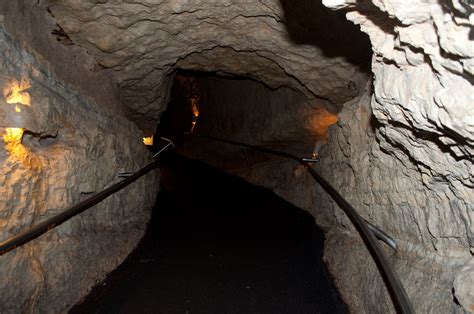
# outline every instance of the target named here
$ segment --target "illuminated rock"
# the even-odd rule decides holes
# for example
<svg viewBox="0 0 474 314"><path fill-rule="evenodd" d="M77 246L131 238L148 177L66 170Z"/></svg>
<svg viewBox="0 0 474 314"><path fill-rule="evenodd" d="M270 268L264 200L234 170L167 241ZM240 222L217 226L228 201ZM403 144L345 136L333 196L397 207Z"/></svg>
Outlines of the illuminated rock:
<svg viewBox="0 0 474 314"><path fill-rule="evenodd" d="M0 242L54 215L118 181L117 173L122 170L135 171L150 161L150 154L141 142L139 129L123 115L121 108L111 109L110 103L93 101L100 98L95 93L94 74L79 66L73 71L60 62L74 60L42 27L55 27L52 20L39 15L31 8L19 15L9 14L10 20L4 18L0 7L0 123ZM99 281L120 264L136 245L143 233L150 216L150 210L156 195L156 176L149 174L125 190L37 239L0 257L0 313L62 313L81 299ZM30 31L37 32L28 43L23 42L21 36L12 37L12 16L21 19L13 24L16 30L38 22ZM71 79L67 82L57 76L67 77L73 75L90 80L87 84ZM40 46L49 53L50 61L34 50ZM113 89L109 89L109 101L114 98ZM14 12L16 5L12 3L8 8ZM110 87L106 80L101 87ZM145 193L146 186L154 187ZM5 26L10 27L10 32L5 31ZM26 31L22 36L28 37Z"/></svg>
<svg viewBox="0 0 474 314"><path fill-rule="evenodd" d="M30 109L35 121L20 121L0 127L20 127L30 131L23 136L23 143L14 142L25 163L17 161L4 144L0 151L0 193L8 197L1 204L0 235L4 237L65 207L114 181L117 167L131 172L147 161L139 130L127 120L121 99L140 129L151 135L164 111L174 71L178 68L247 76L280 91L263 99L266 92L247 89L246 101L254 96L268 107L230 102L235 106L217 107L216 116L229 118L216 128L222 138L238 135L242 141L279 145L300 154L312 153L315 139L324 138L327 127L336 122L320 155L319 171L360 211L361 215L397 239L398 253L387 251L418 313L459 313L470 310L469 289L472 267L465 267L472 258L474 209L473 189L474 121L473 91L472 6L465 1L322 0L328 8L348 10L332 16L315 1L246 1L86 1L72 0L40 1L37 6L22 0L0 4L3 23L21 45L2 37L0 68L19 82L25 73L32 86L25 90L18 85L18 93L29 92L31 105L16 110L15 104L0 105L0 122ZM64 311L86 293L89 288L122 260L140 237L148 217L147 208L135 207L140 203L150 205L152 198L141 182L129 194L146 199L141 203L127 196L105 202L96 212L75 220L26 248L0 259L0 270L22 276L1 276L0 294L8 311ZM365 248L345 216L295 163L260 159L258 166L237 169L222 165L253 182L263 185L313 214L326 233L326 261L345 300L354 312L384 313L394 311L382 281ZM49 36L58 23L65 32L67 47ZM199 98L197 130L206 123L206 104ZM366 57L373 53L370 81L370 71L362 66ZM345 17L370 37L370 44Z"/></svg>

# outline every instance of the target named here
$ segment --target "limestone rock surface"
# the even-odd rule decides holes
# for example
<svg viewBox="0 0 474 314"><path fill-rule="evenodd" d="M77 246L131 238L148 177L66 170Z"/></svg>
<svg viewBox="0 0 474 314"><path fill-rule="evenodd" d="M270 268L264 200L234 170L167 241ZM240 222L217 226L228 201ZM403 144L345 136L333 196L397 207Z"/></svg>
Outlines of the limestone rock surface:
<svg viewBox="0 0 474 314"><path fill-rule="evenodd" d="M140 130L124 116L125 110L115 107L113 89L109 90L110 96L98 93L95 81L98 77L85 67L87 59L75 48L77 54L61 55L62 47L51 34L38 32L35 41L5 30L14 26L16 18L19 27L27 28L36 19L43 22L35 29L39 30L53 20L35 14L22 1L9 4L9 12L2 5L0 13L0 117L13 109L14 119L0 119L0 242L31 226L43 221L118 181L117 174L120 170L135 171L150 161L150 155L141 142ZM78 216L29 243L0 257L0 313L63 313L81 299L101 279L122 262L143 235L156 194L156 174L151 173L123 191L107 199L89 211ZM47 59L48 45L51 50L49 57L60 56L64 59ZM82 67L67 62L83 60ZM63 60L70 66L66 70L60 68ZM104 80L104 86L113 86ZM18 15L4 13L23 12ZM10 125L16 121L19 125Z"/></svg>
<svg viewBox="0 0 474 314"><path fill-rule="evenodd" d="M470 312L474 312L474 260L471 260L467 265L460 270L456 276L454 283L454 287L455 293L456 298L459 302L464 308L466 310Z"/></svg>
<svg viewBox="0 0 474 314"><path fill-rule="evenodd" d="M392 259L418 312L459 312L471 310L462 302L463 309L453 300L453 283L461 267L472 259L472 248L474 244L474 169L473 165L474 121L472 64L474 55L473 43L469 34L472 30L472 4L460 1L368 1L364 2L325 0L324 4L335 9L348 9L347 18L360 26L370 37L374 53L372 64L374 78L372 96L359 99L359 104L347 103L326 149L327 157L318 169L330 179L367 219L380 226L400 242L399 250ZM353 240L341 240L332 230L327 242L339 246L337 250L326 249L327 258L335 273L340 275L341 288L352 306L360 310L369 308L386 311L386 307L374 302L365 303L367 298L354 292L369 290L375 284L367 275L357 284L356 276L346 281L360 267L362 251L358 249L346 259L345 266L331 263L341 258L338 253L354 247ZM337 218L342 229L348 229L349 223L341 216ZM323 201L320 208L331 206L331 201Z"/></svg>
<svg viewBox="0 0 474 314"><path fill-rule="evenodd" d="M194 1L100 1L60 0L62 1L44 1L54 17L75 44L85 47L98 63L98 68L113 69L115 79L122 91L122 98L129 108L139 126L147 132L153 131L166 104L171 81L168 76L177 68L218 71L254 77L273 87L289 86L304 93L309 97L326 100L326 107L334 112L340 109L339 105L357 95L359 87L368 75L358 66L370 56L367 39L340 14L331 12L316 1L306 1L299 3L292 1Z"/></svg>

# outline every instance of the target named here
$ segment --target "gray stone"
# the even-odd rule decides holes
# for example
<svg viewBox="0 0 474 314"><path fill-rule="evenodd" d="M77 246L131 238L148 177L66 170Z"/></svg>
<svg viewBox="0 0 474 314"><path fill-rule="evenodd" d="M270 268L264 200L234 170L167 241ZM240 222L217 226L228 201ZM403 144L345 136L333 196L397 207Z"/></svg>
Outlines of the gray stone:
<svg viewBox="0 0 474 314"><path fill-rule="evenodd" d="M8 120L3 120L0 129L0 242L54 215L118 181L117 172L122 166L131 171L137 170L151 160L150 154L141 142L141 131L124 115L125 110L114 102L113 89L110 89L110 99L99 104L95 100L104 99L107 95L97 95L96 75L91 74L89 85L74 75L87 79L89 69L77 66L75 75L60 69L61 60L48 60L33 48L41 50L35 43L23 42L21 36L14 36L4 28L13 26L12 14L0 19L0 83L1 87L0 108L17 108L21 110L13 113L19 116L30 114L35 120L22 120L19 125L10 125ZM87 212L76 217L27 244L0 257L0 313L62 313L79 301L99 281L122 262L143 235L156 194L157 176L152 172L123 191L107 199ZM53 51L50 56L61 54L62 45L52 38L41 43ZM25 98L19 102L12 98L14 86L20 86ZM24 8L23 17L34 16L34 10ZM15 2L9 8L11 13L20 3ZM20 127L25 130L13 130L9 127ZM62 60L75 60L63 55ZM69 78L69 82L63 81L60 77ZM103 86L112 86L105 80Z"/></svg>
<svg viewBox="0 0 474 314"><path fill-rule="evenodd" d="M474 312L474 260L472 260L460 270L456 276L454 283L455 296L459 302L466 310L470 312Z"/></svg>

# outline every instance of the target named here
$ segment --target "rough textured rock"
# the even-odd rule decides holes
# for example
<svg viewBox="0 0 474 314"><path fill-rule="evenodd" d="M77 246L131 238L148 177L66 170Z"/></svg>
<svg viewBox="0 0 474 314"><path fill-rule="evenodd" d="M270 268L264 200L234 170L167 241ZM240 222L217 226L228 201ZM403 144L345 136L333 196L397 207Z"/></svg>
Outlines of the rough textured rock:
<svg viewBox="0 0 474 314"><path fill-rule="evenodd" d="M348 18L358 24L370 36L374 52L372 67L374 74L373 97L360 100L361 105L345 104L347 113L339 116L338 127L327 148L327 158L319 168L369 220L381 226L399 240L400 248L393 260L419 312L461 312L452 294L454 280L463 264L472 259L474 208L473 186L474 182L473 169L474 120L472 74L474 51L468 34L472 26L468 19L472 6L460 2L390 1L370 1L355 5L350 1L328 1L324 4L335 8L346 7ZM361 250L353 257L348 255L344 266L329 263L340 279L340 287L347 287L345 294L351 305L359 309L365 308L387 310L358 292L375 286L367 277L343 279L359 270ZM335 240L334 227L328 238L328 243L336 243L338 250L327 250L327 259L332 262L340 259L343 251L354 247L353 239ZM340 217L341 227L345 229L348 224ZM321 207L329 206L331 202L323 202Z"/></svg>
<svg viewBox="0 0 474 314"><path fill-rule="evenodd" d="M370 57L367 39L341 15L331 12L316 1L303 1L296 5L291 1L257 1L253 2L225 1L106 1L86 1L64 0L60 1L45 1L58 23L75 43L86 48L96 59L99 67L111 69L115 72L114 78L121 88L123 101L128 105L138 124L145 131L153 131L166 104L170 80L167 76L177 68L219 71L255 77L273 87L289 86L304 93L309 97L324 99L328 109L336 111L341 104L359 93L358 89L368 76L358 66ZM351 38L348 46L344 38Z"/></svg>
<svg viewBox="0 0 474 314"><path fill-rule="evenodd" d="M5 7L3 3L0 12L0 135L0 238L0 242L30 226L40 222L118 181L117 172L122 169L133 171L146 164L151 156L141 142L140 130L122 114L126 112L115 103L114 88L109 88L110 98L104 93L100 94L96 82L101 77L88 71L86 55L77 48L67 53L51 34L42 32L42 27L53 24L51 19L34 11L21 0ZM81 299L93 286L120 263L134 247L144 232L155 197L156 175L150 174L130 187L28 244L0 257L0 313L62 313ZM30 30L24 35L4 30L15 28L15 18L19 29ZM15 119L2 119L14 107ZM25 42L27 35L36 33L33 42ZM112 86L110 82L103 81L102 87ZM24 132L20 129L9 129L14 126L24 128ZM38 22L38 27L30 24ZM68 69L62 68L67 63Z"/></svg>
<svg viewBox="0 0 474 314"><path fill-rule="evenodd" d="M398 150L385 150L386 144L379 140L381 129L375 122L371 112L369 95L345 105L345 110L339 115L337 126L329 137L329 141L322 151L322 161L317 167L320 173L330 181L367 220L379 226L398 241L397 253L389 252L391 260L418 312L462 312L452 296L453 281L460 268L472 258L468 245L461 242L469 233L462 234L465 226L454 224L448 218L454 216L453 221L469 219L469 207L472 203L472 199L468 198L457 199L445 186L427 189L415 164L407 158L402 159ZM376 268L362 242L346 217L324 194L319 188L319 201L313 210L318 213L325 213L323 221L329 221L325 253L325 258L333 275L337 278L337 285L345 299L355 311L370 312L386 312L391 309L390 299L379 276ZM427 226L430 221L444 221L443 228L459 234L449 246L432 246L437 240L437 232L430 233ZM451 204L442 210L436 210L444 204ZM452 211L451 207L462 210ZM337 213L331 220L332 213Z"/></svg>
<svg viewBox="0 0 474 314"><path fill-rule="evenodd" d="M472 260L457 273L454 283L455 296L458 301L467 311L474 312L474 260Z"/></svg>
<svg viewBox="0 0 474 314"><path fill-rule="evenodd" d="M178 68L213 71L252 77L273 88L294 89L300 96L258 103L266 92L255 92L259 97L247 97L246 101L255 101L255 118L237 110L240 104L232 102L233 108L220 108L216 115L236 114L238 120L247 119L240 129L236 123L214 125L222 137L241 135L241 140L268 144L278 137L285 137L284 147L301 155L313 150L312 137L318 138L305 127L315 108L321 106L334 111L344 108L326 146L321 152L322 160L317 169L370 221L382 227L398 241L398 252L387 251L418 312L447 313L471 311L470 281L472 269L468 263L473 258L474 184L473 168L474 122L473 92L472 5L467 1L323 0L327 7L346 10L346 17L369 35L373 53L372 66L374 80L364 96L351 100L363 92L367 75L359 65L364 63L364 42L339 14L330 15L315 1L258 1L250 3L235 1L88 1L56 0L39 2L38 8L50 11L60 26L58 39L71 51L85 54L83 48L94 58L83 64L97 73L84 76L98 79L103 72L111 75L120 88L120 96L144 132L154 130L168 98L174 70ZM9 193L20 193L29 201L24 209L7 213L18 217L2 220L6 230L13 230L8 221L32 220L31 210L35 203L43 204L42 180L55 181L65 168L76 176L71 180L58 179L59 193L54 206L46 204L33 216L44 215L43 209L66 204L78 194L69 191L87 178L76 175L88 154L113 156L116 145L125 145L126 156L140 160L132 151L140 151L131 138L137 131L127 122L118 130L107 113L116 103L115 99L101 109L83 95L89 94L92 100L107 103L100 91L88 91L88 83L56 66L37 67L39 78L31 82L31 100L43 105L20 107L26 112L32 112L43 118L32 121L29 128L46 135L59 135L40 140L32 134L25 137L23 146L7 144L0 158L12 158L6 151L35 151L25 163L36 169L28 186L8 184ZM377 270L357 234L340 210L330 201L296 165L275 159L264 159L241 152L241 168L232 168L235 172L272 189L297 205L309 210L327 233L325 258L346 301L355 312L389 312L393 309ZM9 255L8 266L34 278L33 285L9 281L0 283L2 290L21 292L22 310L37 307L60 293L52 288L77 259L72 233L96 218L83 218L85 222L74 222L38 242L40 249ZM1 45L10 60L23 59L1 65L12 73L15 64L44 64L18 48ZM79 191L87 192L112 180L106 180L108 163L94 170L105 174L101 182L90 185L87 180ZM62 80L75 83L76 89L67 90L47 72L54 69ZM275 109L278 116L291 115L295 119L267 120L270 108ZM58 272L41 272L56 259L63 261ZM14 169L24 177L30 174L23 163L16 162ZM74 286L73 274L64 286L81 293L87 288ZM42 241L56 242L58 249L47 254ZM35 40L30 43L44 57L48 50ZM19 17L24 16L26 3L16 9L11 12ZM15 33L19 39L34 31L32 27ZM73 301L60 295L58 309ZM96 274L86 274L91 282L103 275L102 269ZM61 158L47 159L41 155L49 156L59 150ZM131 141L116 142L118 132ZM127 216L141 226L143 217ZM74 115L90 123L83 128ZM51 172L40 170L42 164L51 165ZM16 111L2 113L8 121ZM110 206L110 223L116 215ZM8 209L15 205L9 195ZM111 136L96 138L97 132ZM117 90L111 85L104 92ZM309 106L300 106L301 98ZM18 88L25 86L18 78ZM90 227L100 233L106 230ZM99 148L88 151L92 144ZM91 240L96 245L101 237ZM246 105L241 110L253 110Z"/></svg>

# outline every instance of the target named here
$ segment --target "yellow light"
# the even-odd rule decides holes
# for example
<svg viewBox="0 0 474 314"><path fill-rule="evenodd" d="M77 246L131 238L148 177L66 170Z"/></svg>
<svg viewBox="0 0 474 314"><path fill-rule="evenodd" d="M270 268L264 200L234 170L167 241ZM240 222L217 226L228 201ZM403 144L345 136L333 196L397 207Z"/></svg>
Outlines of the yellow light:
<svg viewBox="0 0 474 314"><path fill-rule="evenodd" d="M26 150L21 143L22 141L24 130L23 128L6 128L6 133L3 137L3 142L4 140L6 150L12 155L17 157L21 157L25 156L26 152Z"/></svg>
<svg viewBox="0 0 474 314"><path fill-rule="evenodd" d="M21 108L17 105L15 107L15 112L20 113L21 112Z"/></svg>
<svg viewBox="0 0 474 314"><path fill-rule="evenodd" d="M151 137L143 137L143 143L147 146L152 146L153 144L153 136L149 136Z"/></svg>
<svg viewBox="0 0 474 314"><path fill-rule="evenodd" d="M5 144L5 148L9 155L9 161L14 163L18 163L22 165L22 166L31 170L35 170L40 171L43 167L43 163L41 160L41 158L30 152L22 143L24 132L24 128L5 128L5 133L3 136L3 140Z"/></svg>
<svg viewBox="0 0 474 314"><path fill-rule="evenodd" d="M12 104L17 104L30 105L31 101L30 94L26 90L30 88L31 86L27 80L23 79L21 82L14 80L7 84L3 90L3 94L5 98L7 103Z"/></svg>
<svg viewBox="0 0 474 314"><path fill-rule="evenodd" d="M195 97L191 98L191 104L194 117L196 117L196 119L199 115L199 110L197 106L198 102L199 102L199 98L197 96L193 96Z"/></svg>
<svg viewBox="0 0 474 314"><path fill-rule="evenodd" d="M196 95L194 95L191 99L191 104L193 115L192 124L190 132L192 133L195 127L197 120L197 119L199 116L199 110L197 105L199 102L199 97Z"/></svg>
<svg viewBox="0 0 474 314"><path fill-rule="evenodd" d="M10 142L22 143L21 142L23 136L24 130L23 128L6 128L6 135L4 135L4 141L5 143Z"/></svg>

